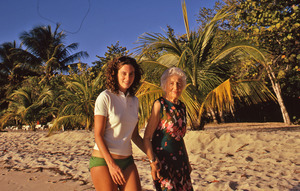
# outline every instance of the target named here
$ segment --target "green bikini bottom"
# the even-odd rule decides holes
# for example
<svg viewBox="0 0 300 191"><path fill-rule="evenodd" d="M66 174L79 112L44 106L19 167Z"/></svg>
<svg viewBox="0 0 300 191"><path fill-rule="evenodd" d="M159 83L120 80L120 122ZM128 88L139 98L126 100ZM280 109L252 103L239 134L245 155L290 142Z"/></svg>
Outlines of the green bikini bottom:
<svg viewBox="0 0 300 191"><path fill-rule="evenodd" d="M123 170L124 170L129 166L134 163L134 160L132 156L129 157L124 159L114 159L115 163ZM89 169L93 168L91 167L103 166L107 166L107 164L104 158L102 158L91 156L89 163Z"/></svg>

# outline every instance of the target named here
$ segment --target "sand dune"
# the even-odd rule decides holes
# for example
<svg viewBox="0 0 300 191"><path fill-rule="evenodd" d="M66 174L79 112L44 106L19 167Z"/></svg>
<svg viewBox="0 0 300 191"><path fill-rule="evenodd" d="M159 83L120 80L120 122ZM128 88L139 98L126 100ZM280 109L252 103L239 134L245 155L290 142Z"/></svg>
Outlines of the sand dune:
<svg viewBox="0 0 300 191"><path fill-rule="evenodd" d="M288 190L300 190L300 126L286 126L281 123L234 123L236 124L208 125L205 131L188 131L185 137L185 141L193 169L191 176L195 191L206 190ZM47 132L40 131L36 132L12 131L12 132L0 132L0 177L1 191L14 190L94 190L88 169L88 160L94 143L93 132L79 131L58 132L50 137L46 137ZM151 175L146 157L135 145L133 148L135 161L138 167L143 190L148 191L153 190Z"/></svg>

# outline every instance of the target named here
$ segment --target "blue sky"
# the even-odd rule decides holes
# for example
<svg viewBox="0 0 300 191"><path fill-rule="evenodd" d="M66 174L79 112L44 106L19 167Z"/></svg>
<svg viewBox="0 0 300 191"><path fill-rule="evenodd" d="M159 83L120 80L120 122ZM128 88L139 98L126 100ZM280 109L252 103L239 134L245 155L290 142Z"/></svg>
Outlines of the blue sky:
<svg viewBox="0 0 300 191"><path fill-rule="evenodd" d="M181 0L105 0L107 1L99 0L0 0L0 21L1 25L0 36L0 43L16 41L20 45L19 37L21 32L31 30L34 26L43 25L51 25L55 30L55 23L61 23L61 29L65 31L67 36L65 42L67 45L74 42L79 43L79 47L76 51L87 51L90 57L81 61L91 65L91 62L98 60L96 55L103 56L109 46L119 41L120 45L130 50L136 46L136 42L139 36L146 32L157 32L162 33L168 24L174 29L176 34L184 34L185 30L181 7ZM186 0L190 28L193 29L197 28L196 17L201 7L212 8L216 0Z"/></svg>

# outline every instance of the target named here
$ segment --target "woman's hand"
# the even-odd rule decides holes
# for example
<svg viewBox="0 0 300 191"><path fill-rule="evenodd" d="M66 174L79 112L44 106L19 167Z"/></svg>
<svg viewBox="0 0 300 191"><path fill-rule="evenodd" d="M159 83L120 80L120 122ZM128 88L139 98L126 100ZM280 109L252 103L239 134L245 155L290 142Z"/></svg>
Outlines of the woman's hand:
<svg viewBox="0 0 300 191"><path fill-rule="evenodd" d="M151 163L150 162L151 169L151 173L153 180L157 180L160 179L160 173L161 165L160 161L156 158L156 160Z"/></svg>
<svg viewBox="0 0 300 191"><path fill-rule="evenodd" d="M122 185L126 183L123 173L121 169L117 164L113 163L109 166L108 166L111 177L115 184Z"/></svg>

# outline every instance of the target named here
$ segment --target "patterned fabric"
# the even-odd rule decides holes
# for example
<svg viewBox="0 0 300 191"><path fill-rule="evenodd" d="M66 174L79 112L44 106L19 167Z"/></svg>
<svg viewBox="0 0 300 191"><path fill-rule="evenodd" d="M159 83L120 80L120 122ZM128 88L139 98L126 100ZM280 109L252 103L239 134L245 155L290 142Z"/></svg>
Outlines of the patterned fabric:
<svg viewBox="0 0 300 191"><path fill-rule="evenodd" d="M158 181L154 181L155 185L157 191L191 191L194 189L192 187L188 164L189 164L188 158L186 154L183 138L186 132L186 108L184 104L180 100L178 105L174 104L167 100L162 97L158 99L161 104L160 121L158 126L153 135L152 140L152 144L153 150L156 155L162 164L162 168L160 174L162 178Z"/></svg>

